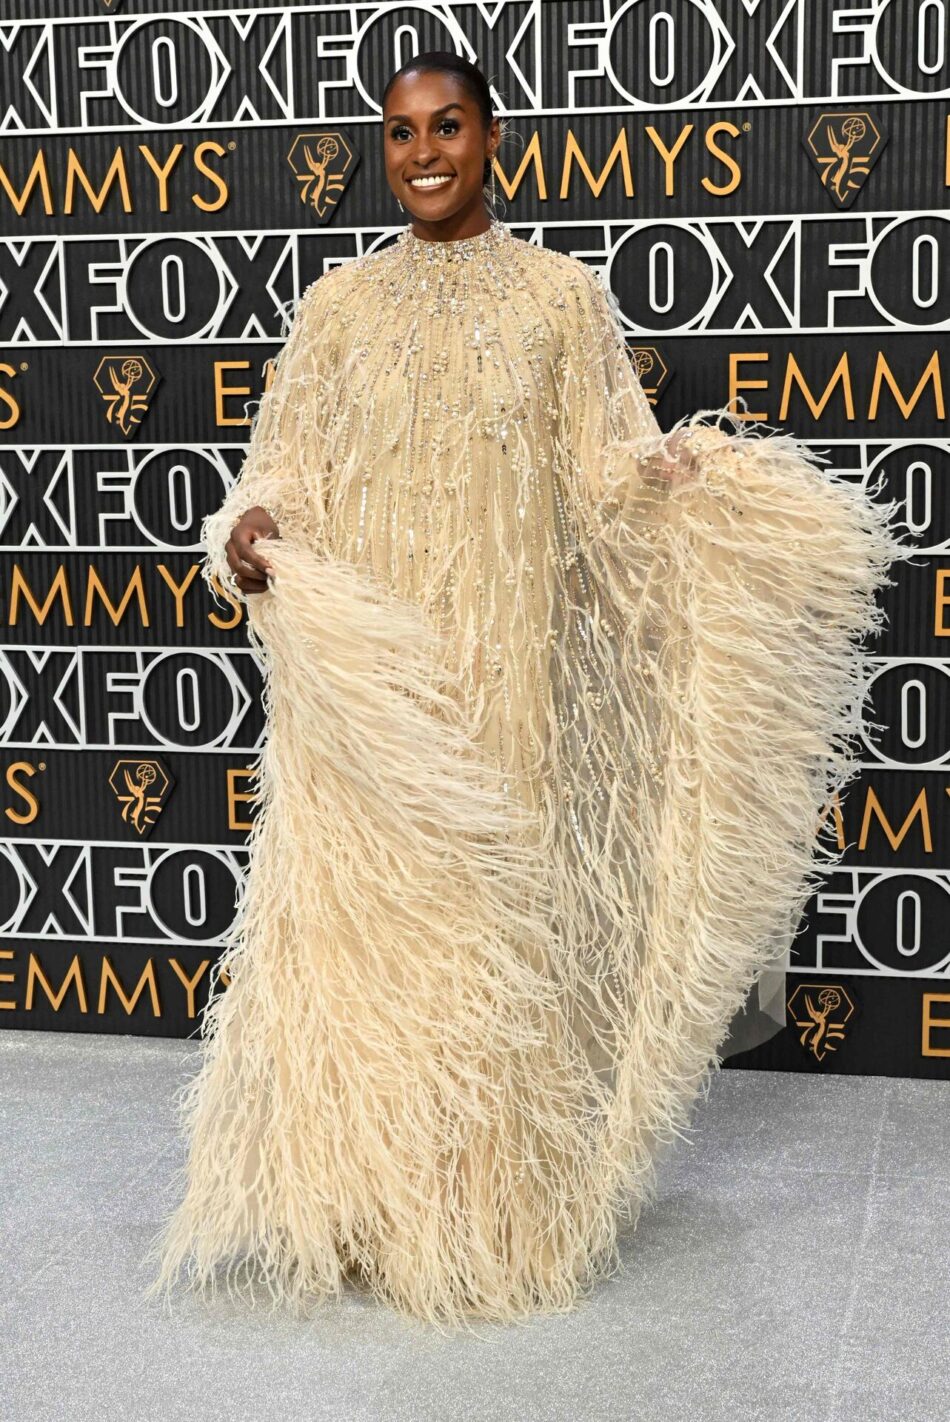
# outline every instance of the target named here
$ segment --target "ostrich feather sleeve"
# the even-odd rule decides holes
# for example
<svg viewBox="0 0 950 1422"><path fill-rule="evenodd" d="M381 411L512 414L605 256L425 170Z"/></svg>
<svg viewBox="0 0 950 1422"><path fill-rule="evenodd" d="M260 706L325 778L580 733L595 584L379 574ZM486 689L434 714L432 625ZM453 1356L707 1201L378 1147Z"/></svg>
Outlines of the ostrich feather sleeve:
<svg viewBox="0 0 950 1422"><path fill-rule="evenodd" d="M674 460L633 368L610 297L591 270L583 267L574 291L561 358L563 459L581 542L595 577L625 616L620 672L648 708L643 720L655 742L648 750L664 770L641 806L642 846L653 897L651 941L655 964L667 952L690 992L670 991L670 1002L688 1016L668 1037L687 1048L679 1079L691 1080L705 1057L724 1044L727 1054L762 1043L785 1023L785 971L804 906L839 853L817 830L830 800L853 776L870 669L869 638L885 621L877 596L894 560L912 552L894 530L896 507L835 479L788 433L762 437L728 409L699 411L687 421L694 430L692 462Z"/></svg>
<svg viewBox="0 0 950 1422"><path fill-rule="evenodd" d="M317 549L320 545L322 496L329 460L320 422L321 393L333 367L333 333L326 324L327 293L334 282L332 273L310 284L301 298L276 363L274 374L253 418L247 452L238 477L219 506L202 523L202 539L206 552L202 573L212 591L222 591L229 570L225 550L231 531L244 513L253 506L265 506L274 513L281 535L299 535ZM227 597L246 601L244 594L228 586Z"/></svg>

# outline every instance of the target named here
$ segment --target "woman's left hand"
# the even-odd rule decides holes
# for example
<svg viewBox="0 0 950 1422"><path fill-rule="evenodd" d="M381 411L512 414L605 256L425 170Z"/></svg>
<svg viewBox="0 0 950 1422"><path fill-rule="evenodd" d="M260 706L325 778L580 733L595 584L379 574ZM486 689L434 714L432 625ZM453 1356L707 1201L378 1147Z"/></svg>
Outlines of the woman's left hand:
<svg viewBox="0 0 950 1422"><path fill-rule="evenodd" d="M692 441L693 431L688 425L676 430L665 446L671 458L667 475L673 483L686 482L698 472L698 463L690 451ZM664 469L661 463L660 470Z"/></svg>

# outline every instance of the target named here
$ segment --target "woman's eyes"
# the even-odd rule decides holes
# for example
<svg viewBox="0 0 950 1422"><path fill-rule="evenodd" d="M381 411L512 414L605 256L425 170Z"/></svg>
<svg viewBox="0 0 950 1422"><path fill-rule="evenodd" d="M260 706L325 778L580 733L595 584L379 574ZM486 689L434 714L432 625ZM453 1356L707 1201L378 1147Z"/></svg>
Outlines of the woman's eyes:
<svg viewBox="0 0 950 1422"><path fill-rule="evenodd" d="M449 118L442 119L438 126L438 131L441 133L447 132L452 133L458 131L459 125L457 120ZM398 141L404 136L409 134L410 130L404 125L396 125L390 132L390 136Z"/></svg>

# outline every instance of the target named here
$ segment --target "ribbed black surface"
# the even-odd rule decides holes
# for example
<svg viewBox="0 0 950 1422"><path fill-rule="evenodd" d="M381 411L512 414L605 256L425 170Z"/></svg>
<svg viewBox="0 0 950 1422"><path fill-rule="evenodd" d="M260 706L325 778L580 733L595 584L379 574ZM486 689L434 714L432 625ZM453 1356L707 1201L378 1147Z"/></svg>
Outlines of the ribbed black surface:
<svg viewBox="0 0 950 1422"><path fill-rule="evenodd" d="M816 0L794 6L677 0L476 5L304 4L63 0L45 17L27 0L0 0L0 422L6 620L0 698L6 729L7 850L22 857L3 883L18 995L30 950L59 982L74 951L93 976L105 950L133 984L151 954L163 989L159 1021L144 993L129 1016L112 993L104 1016L81 1017L70 993L57 1013L43 999L0 1016L0 1024L179 1033L192 1030L170 959L209 955L229 916L250 813L248 772L263 732L259 671L241 625L211 606L195 573L199 523L240 465L251 407L285 331L281 313L329 266L390 238L405 221L385 184L378 105L388 74L416 48L453 48L478 60L510 125L500 160L508 184L533 138L543 158L501 205L515 232L600 266L620 300L632 347L649 346L657 376L646 388L662 425L740 393L766 420L807 438L845 478L887 476L883 497L911 497L922 553L883 595L889 622L876 647L883 669L868 701L868 769L841 807L847 854L832 897L811 906L797 946L799 968L842 981L869 1009L853 1030L854 1070L941 1074L941 1058L920 1057L920 994L947 977L943 874L950 865L944 760L950 744L950 455L946 419L950 285L946 119L950 69L938 69L935 7L896 0L880 9ZM109 780L121 758L156 757L170 784L154 832L140 841L123 821ZM300 200L298 142L328 133L348 155L339 204L319 214ZM104 417L109 358L141 360L155 381L140 426L126 439ZM864 127L867 170L841 201L821 179L848 116ZM807 1070L794 1030L764 1050L762 1065ZM898 952L906 937L904 889L921 900L921 940L915 952ZM149 885L137 914L121 918L130 867ZM204 886L205 924L182 914L197 874ZM86 852L79 913L61 887ZM97 201L69 176L71 162L97 193L115 161L120 175ZM14 199L38 164L39 181L20 213ZM890 991L897 1016L888 1034L879 1029ZM170 163L164 201L151 165Z"/></svg>

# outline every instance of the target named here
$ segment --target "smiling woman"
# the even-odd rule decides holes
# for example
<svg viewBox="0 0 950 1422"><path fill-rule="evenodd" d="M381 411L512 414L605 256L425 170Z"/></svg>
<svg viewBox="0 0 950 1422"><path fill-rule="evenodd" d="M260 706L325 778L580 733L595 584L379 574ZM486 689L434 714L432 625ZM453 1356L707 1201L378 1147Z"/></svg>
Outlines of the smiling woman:
<svg viewBox="0 0 950 1422"><path fill-rule="evenodd" d="M246 893L204 1022L205 1056L182 1104L190 1142L183 1197L163 1244L158 1290L187 1267L191 1284L227 1282L305 1308L338 1294L347 1277L418 1318L458 1322L565 1310L619 1262L618 1232L651 1196L660 1148L682 1134L731 1024L746 1003L742 1047L764 1040L783 1025L787 952L811 888L816 828L828 797L848 778L868 669L859 642L881 619L874 597L898 548L885 507L824 474L791 435L757 438L733 411L704 411L664 436L631 363L608 293L583 261L518 239L485 208L484 175L500 137L485 79L462 59L420 55L389 84L384 107L386 175L413 220L394 242L332 271L307 289L255 424L241 478L204 525L208 585L248 604L252 640L264 656L268 726Z"/></svg>
<svg viewBox="0 0 950 1422"><path fill-rule="evenodd" d="M412 60L391 78L383 94L384 146L387 179L393 192L414 218L413 231L424 240L464 239L486 231L490 225L484 194L501 135L500 122L493 114L484 83L473 82L470 65L458 56L439 55L440 67L432 70Z"/></svg>

